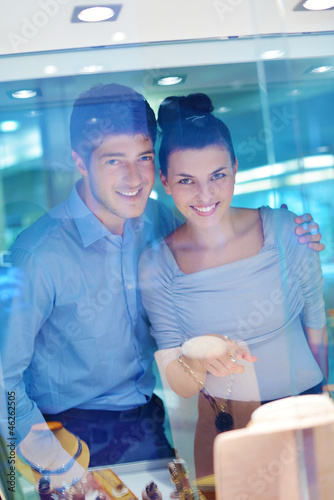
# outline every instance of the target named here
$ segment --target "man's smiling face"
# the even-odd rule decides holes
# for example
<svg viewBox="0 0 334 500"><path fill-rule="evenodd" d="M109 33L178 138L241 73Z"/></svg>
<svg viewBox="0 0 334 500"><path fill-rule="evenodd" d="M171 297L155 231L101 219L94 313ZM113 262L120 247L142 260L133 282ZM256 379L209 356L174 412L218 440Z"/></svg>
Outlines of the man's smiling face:
<svg viewBox="0 0 334 500"><path fill-rule="evenodd" d="M124 223L126 219L140 216L144 211L154 183L155 175L154 150L152 140L140 134L134 135L123 134L119 135L107 135L103 141L91 154L89 165L85 165L84 161L74 152L73 157L78 169L83 176L83 191L81 195L83 200L90 209L109 230L116 234L122 234Z"/></svg>

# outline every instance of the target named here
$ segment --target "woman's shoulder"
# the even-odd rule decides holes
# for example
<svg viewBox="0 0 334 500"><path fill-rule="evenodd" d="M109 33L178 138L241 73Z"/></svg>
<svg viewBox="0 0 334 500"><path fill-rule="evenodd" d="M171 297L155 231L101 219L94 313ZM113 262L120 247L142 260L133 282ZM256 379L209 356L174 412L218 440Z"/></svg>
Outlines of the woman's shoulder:
<svg viewBox="0 0 334 500"><path fill-rule="evenodd" d="M233 207L233 216L234 226L238 233L241 234L249 231L253 229L261 223L260 213L260 209L243 208L237 207Z"/></svg>
<svg viewBox="0 0 334 500"><path fill-rule="evenodd" d="M139 259L138 270L139 268L139 279L144 280L168 279L173 276L174 270L174 264L172 255L164 239L145 250L141 255Z"/></svg>
<svg viewBox="0 0 334 500"><path fill-rule="evenodd" d="M289 253L293 254L297 251L304 250L305 245L301 245L298 243L298 239L295 233L296 224L295 220L296 214L293 212L284 208L272 208L265 206L260 208L260 211L263 224L263 230L267 240L272 241L274 245L280 248L289 254Z"/></svg>

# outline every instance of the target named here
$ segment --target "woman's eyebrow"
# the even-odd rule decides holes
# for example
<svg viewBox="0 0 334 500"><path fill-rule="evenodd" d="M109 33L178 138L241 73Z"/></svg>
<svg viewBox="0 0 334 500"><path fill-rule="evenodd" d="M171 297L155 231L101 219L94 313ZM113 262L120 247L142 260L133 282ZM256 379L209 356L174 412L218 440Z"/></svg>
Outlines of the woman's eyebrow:
<svg viewBox="0 0 334 500"><path fill-rule="evenodd" d="M221 171L222 170L224 170L228 168L229 167L224 166L222 167L221 167L217 169L210 174L208 175L212 175Z"/></svg>

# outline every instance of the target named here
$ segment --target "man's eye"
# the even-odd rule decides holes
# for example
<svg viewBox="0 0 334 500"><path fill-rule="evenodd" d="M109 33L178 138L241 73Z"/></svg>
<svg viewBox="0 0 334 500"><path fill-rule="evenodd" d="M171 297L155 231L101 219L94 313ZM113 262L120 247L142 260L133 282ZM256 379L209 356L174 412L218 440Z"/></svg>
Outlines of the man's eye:
<svg viewBox="0 0 334 500"><path fill-rule="evenodd" d="M109 159L107 163L111 165L115 165L118 164L118 160L116 159Z"/></svg>
<svg viewBox="0 0 334 500"><path fill-rule="evenodd" d="M142 162L143 161L152 161L153 159L153 157L151 156L144 156L140 158Z"/></svg>
<svg viewBox="0 0 334 500"><path fill-rule="evenodd" d="M184 178L180 180L179 183L182 184L190 184L192 183L192 179L188 178Z"/></svg>
<svg viewBox="0 0 334 500"><path fill-rule="evenodd" d="M217 180L221 179L226 176L226 174L221 172L219 173L217 173L212 176L212 180Z"/></svg>

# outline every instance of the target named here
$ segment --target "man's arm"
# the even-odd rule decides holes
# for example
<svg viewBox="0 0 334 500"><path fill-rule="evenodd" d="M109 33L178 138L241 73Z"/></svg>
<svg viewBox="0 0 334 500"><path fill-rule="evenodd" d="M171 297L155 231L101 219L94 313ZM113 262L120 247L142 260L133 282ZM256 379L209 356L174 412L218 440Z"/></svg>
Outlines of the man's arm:
<svg viewBox="0 0 334 500"><path fill-rule="evenodd" d="M40 327L51 313L53 306L53 295L50 285L50 281L46 278L42 269L30 254L22 250L9 253L11 258L8 266L0 268L0 297L1 301L0 314L0 402L6 403L0 405L0 432L7 443L10 437L16 446L20 443L21 452L31 463L38 464L45 468L56 469L70 461L71 457L62 447L51 431L47 427L42 414L34 401L30 399L26 391L24 374L31 362L35 347L35 339ZM74 477L80 478L85 470L76 462L67 473L56 475L51 478L53 486L61 486L63 481L70 484ZM41 363L47 361L40 352L39 359ZM36 425L42 426L43 432L38 426L38 432Z"/></svg>

